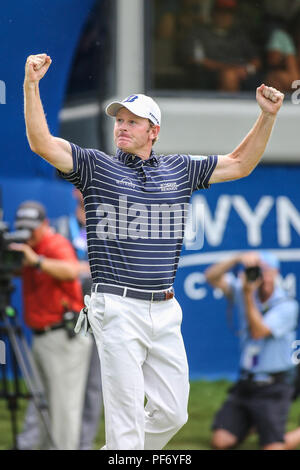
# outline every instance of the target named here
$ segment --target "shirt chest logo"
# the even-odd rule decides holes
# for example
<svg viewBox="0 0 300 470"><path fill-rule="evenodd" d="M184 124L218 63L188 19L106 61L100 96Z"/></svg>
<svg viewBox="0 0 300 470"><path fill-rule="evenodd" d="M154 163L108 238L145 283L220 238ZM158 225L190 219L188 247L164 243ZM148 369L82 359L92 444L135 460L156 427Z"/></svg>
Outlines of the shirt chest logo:
<svg viewBox="0 0 300 470"><path fill-rule="evenodd" d="M131 189L134 189L136 185L135 185L129 177L125 177L121 180L116 180L116 184L120 186L127 187Z"/></svg>
<svg viewBox="0 0 300 470"><path fill-rule="evenodd" d="M178 186L176 182L171 182L167 183L162 183L160 186L160 188L162 192L171 191L176 191L178 188Z"/></svg>

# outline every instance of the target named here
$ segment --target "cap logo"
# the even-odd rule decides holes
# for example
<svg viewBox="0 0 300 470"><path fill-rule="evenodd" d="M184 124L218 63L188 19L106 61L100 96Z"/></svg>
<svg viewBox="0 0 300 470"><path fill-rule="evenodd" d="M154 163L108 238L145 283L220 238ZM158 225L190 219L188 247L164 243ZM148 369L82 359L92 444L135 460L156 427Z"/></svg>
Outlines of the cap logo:
<svg viewBox="0 0 300 470"><path fill-rule="evenodd" d="M158 125L159 123L159 121L150 111L149 114L157 123Z"/></svg>
<svg viewBox="0 0 300 470"><path fill-rule="evenodd" d="M123 103L130 102L134 102L137 98L138 100L138 96L136 95L131 95L127 97L123 102Z"/></svg>

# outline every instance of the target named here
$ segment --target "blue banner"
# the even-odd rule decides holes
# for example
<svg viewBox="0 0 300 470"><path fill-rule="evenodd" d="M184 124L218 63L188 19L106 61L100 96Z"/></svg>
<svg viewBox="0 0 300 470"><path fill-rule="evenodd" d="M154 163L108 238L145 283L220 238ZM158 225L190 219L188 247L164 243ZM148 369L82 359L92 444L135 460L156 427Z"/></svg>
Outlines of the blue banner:
<svg viewBox="0 0 300 470"><path fill-rule="evenodd" d="M54 173L53 168L41 159L36 157L29 148L26 137L23 106L23 83L26 58L31 54L46 53L51 56L53 62L45 78L41 80L40 88L49 127L53 135L58 135L58 114L62 107L71 64L81 32L88 14L95 0L36 0L27 0L22 2L5 2L5 7L2 3L0 22L1 40L0 59L1 67L0 84L5 88L0 90L0 116L1 122L0 135L1 145L0 176L8 176L20 178L29 177L40 177L53 178Z"/></svg>
<svg viewBox="0 0 300 470"><path fill-rule="evenodd" d="M0 170L0 208L3 208L3 216L13 230L13 222L17 206L25 200L38 200L46 206L50 219L74 211L75 202L71 194L72 186L57 180L54 168L30 150L26 136L24 117L23 92L23 84L26 58L31 54L46 53L51 56L53 62L45 78L40 83L41 95L45 110L50 131L54 135L59 135L59 113L62 108L70 70L76 47L89 12L95 3L95 0L25 0L21 2L2 2L1 8L0 25L1 44L0 55L1 70L0 75L0 116L1 122L0 133L1 147ZM22 323L22 305L20 279L13 282L16 288L12 298L12 305L17 309L19 318Z"/></svg>
<svg viewBox="0 0 300 470"><path fill-rule="evenodd" d="M299 188L300 166L264 166L260 165L248 178L232 182L213 185L206 191L199 191L193 195L192 202L193 221L187 229L180 263L175 284L176 295L183 309L183 323L182 327L190 368L191 378L207 377L205 378L235 377L238 369L239 350L238 327L228 308L227 302L220 291L212 288L205 282L204 271L208 266L230 256L246 250L270 250L277 255L281 263L281 282L291 295L299 299L300 259L300 197Z"/></svg>

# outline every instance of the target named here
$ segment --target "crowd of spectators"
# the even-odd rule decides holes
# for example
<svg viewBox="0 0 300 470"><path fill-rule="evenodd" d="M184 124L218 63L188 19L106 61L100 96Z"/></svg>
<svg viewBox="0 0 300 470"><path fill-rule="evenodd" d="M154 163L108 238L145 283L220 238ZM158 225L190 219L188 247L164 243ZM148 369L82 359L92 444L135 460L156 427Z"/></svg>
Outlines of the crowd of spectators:
<svg viewBox="0 0 300 470"><path fill-rule="evenodd" d="M150 55L149 67L146 73L150 79L149 84L152 89L170 90L200 90L232 92L249 91L263 82L287 93L292 91L292 83L300 77L300 0L163 0L156 0L148 5L149 11L145 12L147 21L151 23L150 35L145 43L146 56ZM110 49L113 41L109 38L109 13L105 6L106 2L97 1L89 16L78 44L67 89L67 96L103 91L108 86L101 71L109 68L107 62L111 57Z"/></svg>
<svg viewBox="0 0 300 470"><path fill-rule="evenodd" d="M156 1L154 20L154 40L152 44L152 62L151 69L153 88L169 89L216 90L230 92L249 90L262 82L280 89L284 92L292 92L292 82L300 77L300 34L299 30L300 12L300 0L286 0L271 2L264 0L253 1L245 0L178 0L162 4Z"/></svg>

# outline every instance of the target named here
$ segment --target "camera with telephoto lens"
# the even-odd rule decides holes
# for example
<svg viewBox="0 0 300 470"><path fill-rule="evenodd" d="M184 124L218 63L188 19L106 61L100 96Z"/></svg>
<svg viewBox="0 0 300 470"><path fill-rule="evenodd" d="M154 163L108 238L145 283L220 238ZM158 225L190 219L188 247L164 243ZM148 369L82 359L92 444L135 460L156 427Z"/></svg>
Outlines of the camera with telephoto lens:
<svg viewBox="0 0 300 470"><path fill-rule="evenodd" d="M246 278L248 282L253 282L259 279L262 275L261 267L257 265L258 266L252 266L245 268L245 272Z"/></svg>

